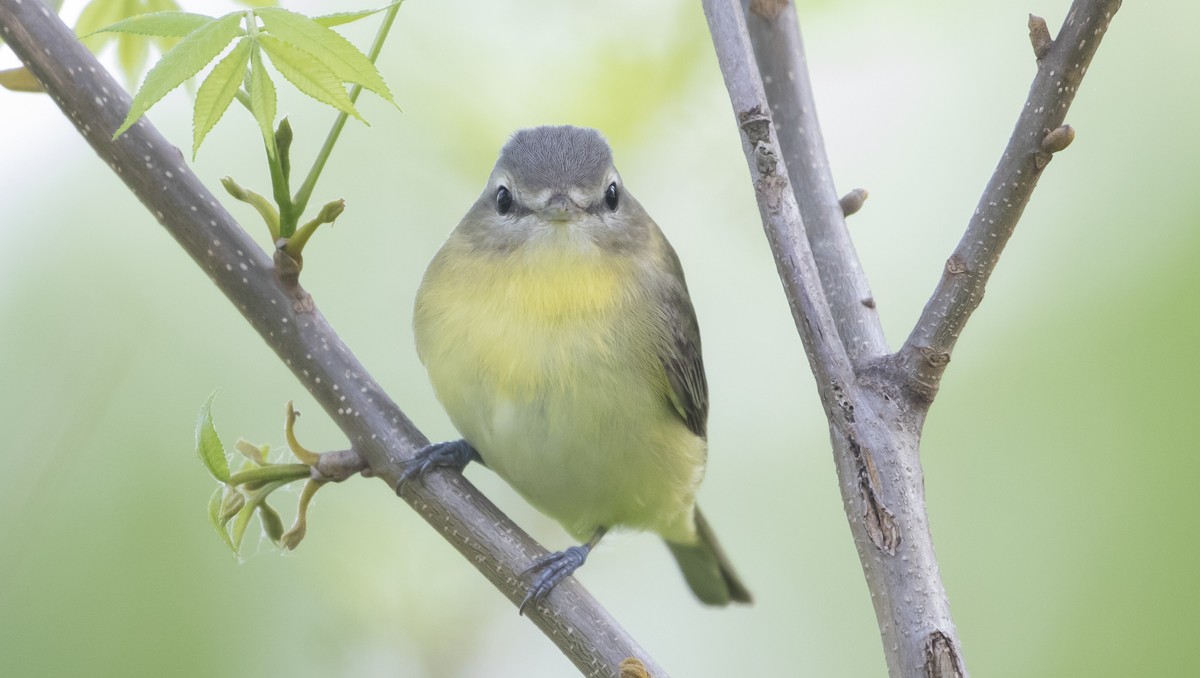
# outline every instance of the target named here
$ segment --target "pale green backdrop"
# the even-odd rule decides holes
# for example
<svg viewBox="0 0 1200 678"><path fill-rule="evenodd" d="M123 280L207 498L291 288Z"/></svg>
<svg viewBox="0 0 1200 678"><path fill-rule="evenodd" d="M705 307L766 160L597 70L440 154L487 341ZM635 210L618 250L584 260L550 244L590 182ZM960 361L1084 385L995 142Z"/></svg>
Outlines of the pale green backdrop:
<svg viewBox="0 0 1200 678"><path fill-rule="evenodd" d="M338 448L345 442L260 339L43 97L0 92L0 625L0 676L568 676L574 669L482 577L378 482L355 481L321 491L302 548L284 557L254 535L238 565L207 526L203 507L213 486L192 452L193 418L209 392L220 387L214 413L223 436L281 444L283 404L293 398L304 412L300 435L312 448ZM314 198L345 197L347 213L306 251L305 284L350 346L432 439L454 437L412 350L410 304L425 263L476 195L506 134L522 126L556 122L598 126L609 136L627 184L667 233L684 261L703 332L712 396L710 469L700 496L712 521L758 599L754 607L712 611L695 603L657 539L632 535L607 540L581 574L584 584L674 676L880 676L885 672L873 613L844 517L820 406L761 231L732 117L698 2L410 1L402 10L380 65L405 112L368 98L361 107L373 127L350 124ZM1200 660L1196 528L1200 234L1196 3L1126 2L1099 51L1068 119L1079 132L1074 145L1051 163L957 351L925 433L924 458L932 528L968 666L979 676L1187 675ZM940 273L1012 128L1035 68L1024 26L1029 10L1060 26L1067 0L894 3L872 0L800 6L819 108L839 189L867 186L872 198L850 224L893 346L901 342ZM235 107L202 148L196 171L213 188L224 173L265 192L258 137L249 117ZM552 549L569 545L566 536L481 468L468 475ZM298 136L295 165L310 157L332 114L285 95ZM156 125L185 148L190 141L187 94L179 91L151 113ZM310 14L348 8L334 1L285 3ZM230 208L265 243L263 230L247 207ZM364 24L346 32L364 46L375 28Z"/></svg>

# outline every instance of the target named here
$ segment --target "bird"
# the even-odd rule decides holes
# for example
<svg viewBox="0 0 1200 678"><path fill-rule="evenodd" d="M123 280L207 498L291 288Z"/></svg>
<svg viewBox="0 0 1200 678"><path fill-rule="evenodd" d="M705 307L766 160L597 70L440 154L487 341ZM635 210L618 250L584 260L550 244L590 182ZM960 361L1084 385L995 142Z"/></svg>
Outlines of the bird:
<svg viewBox="0 0 1200 678"><path fill-rule="evenodd" d="M654 532L664 539L692 591L706 605L752 602L695 500L706 466L709 398L697 321L679 259L663 233L625 186L606 139L594 129L571 126L543 126L517 130L503 147L483 191L434 256L416 294L413 323L417 351L437 397L463 439L432 444L419 451L403 470L400 485L442 466L461 469L474 460L494 471L535 508L558 521L580 544L536 559L525 572L531 584L518 610L542 603L558 583L576 571L607 532L618 528Z"/></svg>

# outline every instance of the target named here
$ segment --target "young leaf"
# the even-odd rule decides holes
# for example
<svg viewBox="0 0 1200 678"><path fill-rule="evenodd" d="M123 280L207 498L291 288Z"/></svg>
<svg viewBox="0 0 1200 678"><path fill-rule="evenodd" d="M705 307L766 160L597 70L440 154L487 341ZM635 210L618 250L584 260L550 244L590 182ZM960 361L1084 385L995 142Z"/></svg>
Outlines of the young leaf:
<svg viewBox="0 0 1200 678"><path fill-rule="evenodd" d="M124 122L113 135L114 140L130 127L153 105L169 92L197 73L223 50L227 44L242 32L239 26L243 13L234 12L213 20L188 34L157 63L147 75L131 104L131 108Z"/></svg>
<svg viewBox="0 0 1200 678"><path fill-rule="evenodd" d="M246 530L253 515L256 509L256 503L248 502L237 514L230 529L230 537L234 554L238 553Z"/></svg>
<svg viewBox="0 0 1200 678"><path fill-rule="evenodd" d="M110 0L92 0L82 11L75 25L75 33L81 37L81 41L92 51L97 51L117 36L98 33L103 27L123 18L123 6Z"/></svg>
<svg viewBox="0 0 1200 678"><path fill-rule="evenodd" d="M223 500L224 485L217 488L208 503L208 516L210 523L222 540L236 556L236 550L230 537L224 525L220 519L220 513Z"/></svg>
<svg viewBox="0 0 1200 678"><path fill-rule="evenodd" d="M198 417L196 432L196 448L201 460L214 478L223 483L228 483L230 476L228 464L223 447L213 424L211 413L211 407L216 395L215 391L202 407Z"/></svg>
<svg viewBox="0 0 1200 678"><path fill-rule="evenodd" d="M250 109L261 129L265 143L271 157L277 156L274 131L274 122L277 102L276 89L262 61L259 47L256 43L251 53L251 66L248 87L248 92L250 99Z"/></svg>
<svg viewBox="0 0 1200 678"><path fill-rule="evenodd" d="M246 500L245 495L240 492L237 488L226 486L224 495L221 504L218 517L218 522L222 527L239 512L244 507Z"/></svg>
<svg viewBox="0 0 1200 678"><path fill-rule="evenodd" d="M214 18L206 15L184 12L157 12L135 16L96 29L82 37L86 38L96 33L105 32L116 32L152 36L181 38L214 20Z"/></svg>
<svg viewBox="0 0 1200 678"><path fill-rule="evenodd" d="M265 532L270 540L277 545L279 545L284 532L284 527L279 513L265 502L258 504L259 516Z"/></svg>
<svg viewBox="0 0 1200 678"><path fill-rule="evenodd" d="M244 439L239 439L235 444L235 448L248 460L258 467L267 465L266 456L269 451L269 445L257 446Z"/></svg>
<svg viewBox="0 0 1200 678"><path fill-rule="evenodd" d="M350 23L388 9L403 2L403 0L397 0L397 1L376 9L336 13L314 17L311 19L315 22L323 26L330 27Z"/></svg>
<svg viewBox="0 0 1200 678"><path fill-rule="evenodd" d="M320 60L311 54L280 39L267 34L259 34L256 39L266 51L272 62L282 75L301 91L311 97L362 120L337 75Z"/></svg>
<svg viewBox="0 0 1200 678"><path fill-rule="evenodd" d="M0 86L13 91L30 92L45 92L40 83L27 68L22 67L5 70L0 70Z"/></svg>
<svg viewBox="0 0 1200 678"><path fill-rule="evenodd" d="M266 499L270 493L289 482L287 481L277 481L266 485L249 496L244 506L238 513L233 521L233 525L231 529L231 539L236 553L240 548L247 527L256 510L265 503Z"/></svg>
<svg viewBox="0 0 1200 678"><path fill-rule="evenodd" d="M118 62L123 73L126 77L127 83L131 87L136 83L136 79L142 72L149 55L149 43L147 39L131 36L121 36L117 42Z"/></svg>
<svg viewBox="0 0 1200 678"><path fill-rule="evenodd" d="M378 71L368 58L351 43L338 33L302 15L278 8L264 8L255 12L269 33L286 42L320 54L322 62L331 69L341 81L359 84L372 91L391 103L395 103L391 93Z"/></svg>
<svg viewBox="0 0 1200 678"><path fill-rule="evenodd" d="M228 55L218 62L198 89L195 102L193 128L194 133L193 148L193 161L203 139L219 120L234 98L240 87L246 66L249 61L252 48L252 40L242 37Z"/></svg>

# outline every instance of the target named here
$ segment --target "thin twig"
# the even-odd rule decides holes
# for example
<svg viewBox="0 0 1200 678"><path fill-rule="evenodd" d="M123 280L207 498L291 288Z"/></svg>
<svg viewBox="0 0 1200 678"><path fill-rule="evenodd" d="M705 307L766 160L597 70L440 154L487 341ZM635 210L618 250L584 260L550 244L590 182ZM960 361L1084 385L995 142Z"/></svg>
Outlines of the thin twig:
<svg viewBox="0 0 1200 678"><path fill-rule="evenodd" d="M110 137L129 109L129 97L56 15L34 0L0 0L0 32L84 137L239 310L339 426L376 475L391 488L398 482L404 461L428 442L339 339L303 289L281 286L260 246L249 238L185 164L183 155L144 118L114 142ZM407 484L402 496L511 601L518 603L525 594L526 583L518 574L545 551L458 473L437 471L418 483ZM568 579L557 587L546 602L526 614L586 676L617 676L622 660L637 656L656 677L667 675L576 581Z"/></svg>
<svg viewBox="0 0 1200 678"><path fill-rule="evenodd" d="M1074 134L1060 129L1081 81L1112 18L1121 5L1121 0L1074 0L1056 40L1047 45L1041 28L1031 30L1038 70L1024 106L1001 159L985 189L961 241L947 261L939 283L896 359L914 390L932 401L956 342L970 316L982 299L985 286L1043 171L1056 149L1060 151ZM1029 25L1045 24L1032 17Z"/></svg>

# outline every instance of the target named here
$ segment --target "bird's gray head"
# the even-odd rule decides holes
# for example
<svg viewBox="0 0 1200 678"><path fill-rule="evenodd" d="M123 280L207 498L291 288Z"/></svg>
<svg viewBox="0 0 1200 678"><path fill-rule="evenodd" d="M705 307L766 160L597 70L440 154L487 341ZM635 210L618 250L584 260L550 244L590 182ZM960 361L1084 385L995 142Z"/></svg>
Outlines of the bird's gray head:
<svg viewBox="0 0 1200 678"><path fill-rule="evenodd" d="M507 251L526 243L554 243L611 251L635 246L644 236L649 220L640 206L627 192L614 165L611 150L599 132L593 129L565 126L544 126L518 130L504 146L483 193L461 225L479 244Z"/></svg>

